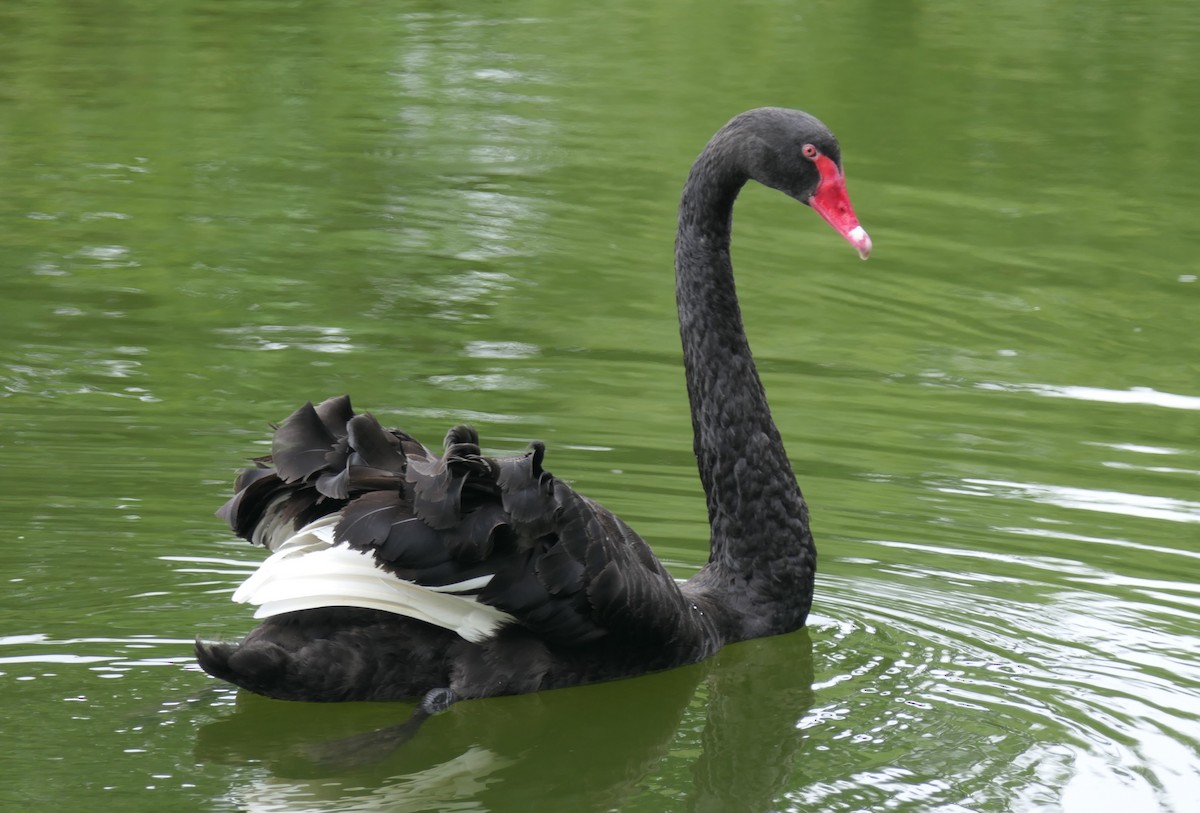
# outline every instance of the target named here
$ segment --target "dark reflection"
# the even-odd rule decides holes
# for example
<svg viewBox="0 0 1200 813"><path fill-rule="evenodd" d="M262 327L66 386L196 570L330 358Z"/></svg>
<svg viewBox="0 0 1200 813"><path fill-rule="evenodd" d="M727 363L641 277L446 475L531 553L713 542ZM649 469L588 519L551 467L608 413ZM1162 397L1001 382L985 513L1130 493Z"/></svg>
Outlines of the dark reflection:
<svg viewBox="0 0 1200 813"><path fill-rule="evenodd" d="M794 763L804 738L796 726L813 705L813 676L812 643L807 628L791 635L754 641L725 650L709 676L706 720L701 739L702 751L692 767L694 785L688 799L688 810L713 811L766 810L786 786L796 770Z"/></svg>
<svg viewBox="0 0 1200 813"><path fill-rule="evenodd" d="M196 754L200 760L243 766L230 793L245 806L301 802L317 797L331 810L370 802L389 810L417 810L470 800L474 810L536 809L550 798L560 810L575 804L583 810L630 808L727 811L767 809L788 786L803 739L796 725L812 705L812 644L807 629L797 633L730 646L709 662L635 679L525 696L461 703L430 719L409 742L394 736L411 711L407 706L383 704L323 705L284 703L243 695L233 715L199 729Z"/></svg>

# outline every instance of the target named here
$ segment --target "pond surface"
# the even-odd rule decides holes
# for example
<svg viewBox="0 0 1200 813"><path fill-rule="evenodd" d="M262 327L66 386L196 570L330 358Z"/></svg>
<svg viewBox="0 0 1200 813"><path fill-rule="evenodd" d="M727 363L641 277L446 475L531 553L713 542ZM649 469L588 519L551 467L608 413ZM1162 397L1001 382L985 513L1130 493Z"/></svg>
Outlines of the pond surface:
<svg viewBox="0 0 1200 813"><path fill-rule="evenodd" d="M586 8L518 0L457 11L443 3L6 0L0 12L0 448L3 455L0 662L5 757L0 766L0 806L23 810L484 811L1188 811L1200 796L1200 288L1195 219L1200 207L1200 21L1193 4L880 2L608 3ZM407 748L357 768L322 762L323 745L404 719L407 705L304 706L239 695L195 669L192 636L240 637L254 621L228 597L262 554L230 536L211 512L228 497L234 468L265 449L269 426L305 401L350 391L357 405L435 445L450 424L470 420L496 452L546 440L550 469L625 517L682 578L706 561L707 526L693 458L674 312L671 265L675 206L689 163L713 131L736 112L765 103L805 108L830 123L842 141L851 195L877 250L866 265L806 208L763 188L748 188L739 204L734 249L746 322L772 405L812 511L820 555L817 601L807 631L736 646L695 667L600 686L462 704L431 720Z"/></svg>

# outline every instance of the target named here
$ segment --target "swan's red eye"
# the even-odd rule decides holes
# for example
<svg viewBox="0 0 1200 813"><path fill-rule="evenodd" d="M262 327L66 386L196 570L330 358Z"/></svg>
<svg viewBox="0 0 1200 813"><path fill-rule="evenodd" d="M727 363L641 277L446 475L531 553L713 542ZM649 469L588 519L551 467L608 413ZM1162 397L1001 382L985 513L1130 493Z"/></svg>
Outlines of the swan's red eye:
<svg viewBox="0 0 1200 813"><path fill-rule="evenodd" d="M817 148L811 144L805 144L802 149L802 153L807 159L814 160L818 154Z"/></svg>

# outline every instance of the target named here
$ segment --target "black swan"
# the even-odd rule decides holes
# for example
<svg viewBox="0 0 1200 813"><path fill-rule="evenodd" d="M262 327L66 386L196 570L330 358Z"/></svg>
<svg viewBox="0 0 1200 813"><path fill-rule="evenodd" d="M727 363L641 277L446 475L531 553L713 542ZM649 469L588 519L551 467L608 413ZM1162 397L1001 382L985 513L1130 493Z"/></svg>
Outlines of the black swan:
<svg viewBox="0 0 1200 813"><path fill-rule="evenodd" d="M476 431L463 425L449 430L441 457L401 430L385 429L369 414L354 414L347 396L301 407L275 430L271 454L238 475L234 497L218 512L238 535L273 552L233 597L259 606L262 623L238 643L196 642L198 663L211 675L272 698L311 701L420 699L414 722L458 700L529 692L630 676L700 661L728 643L803 627L812 602L816 557L809 517L754 365L738 306L730 257L732 210L740 188L751 178L811 206L866 258L872 246L847 197L838 141L820 121L801 111L764 107L736 116L714 135L692 166L680 203L675 265L678 310L699 474L707 499L712 544L708 563L692 578L677 584L643 540L619 518L545 471L541 443L520 457L495 458L482 455Z"/></svg>

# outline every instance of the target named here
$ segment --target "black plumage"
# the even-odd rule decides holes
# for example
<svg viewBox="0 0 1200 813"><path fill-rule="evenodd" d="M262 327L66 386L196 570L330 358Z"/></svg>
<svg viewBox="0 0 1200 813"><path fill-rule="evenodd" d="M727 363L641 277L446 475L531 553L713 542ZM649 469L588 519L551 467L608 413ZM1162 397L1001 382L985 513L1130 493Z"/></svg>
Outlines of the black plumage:
<svg viewBox="0 0 1200 813"><path fill-rule="evenodd" d="M487 457L471 427L451 428L440 456L399 430L385 429L369 414L355 414L347 396L302 406L276 429L271 454L237 476L235 496L218 512L237 534L273 549L311 523L323 530L336 519L330 544L364 552L386 579L404 580L441 595L459 596L503 621L470 640L446 627L380 609L324 605L270 616L239 644L197 642L197 655L205 671L256 692L292 700L359 700L424 697L432 709L455 699L532 691L638 674L700 660L728 642L801 628L811 605L816 556L805 504L771 415L742 327L729 256L731 212L738 190L751 177L812 205L865 254L870 243L852 215L827 216L822 200L843 189L838 143L820 122L801 112L768 107L738 116L716 134L697 160L683 192L676 249L677 295L699 473L708 501L712 551L707 565L687 583L677 584L641 538L616 516L547 472L541 443L516 457Z"/></svg>

